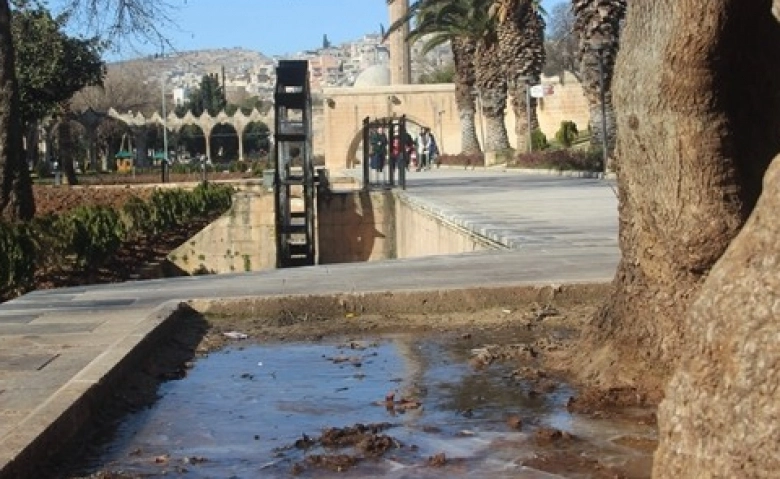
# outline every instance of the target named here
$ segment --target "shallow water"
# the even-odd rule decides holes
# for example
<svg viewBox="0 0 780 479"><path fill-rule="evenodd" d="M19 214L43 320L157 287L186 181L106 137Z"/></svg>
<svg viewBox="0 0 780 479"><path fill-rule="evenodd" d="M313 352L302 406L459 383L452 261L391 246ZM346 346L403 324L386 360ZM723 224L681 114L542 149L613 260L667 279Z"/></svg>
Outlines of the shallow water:
<svg viewBox="0 0 780 479"><path fill-rule="evenodd" d="M564 405L573 392L564 384L550 394L529 395L529 385L512 377L509 365L494 365L486 370L474 370L468 363L470 348L476 346L458 338L393 335L348 342L292 343L241 346L242 342L198 360L186 379L163 384L159 401L150 409L126 418L115 439L92 465L94 470L120 471L145 477L224 478L291 477L294 464L302 464L298 477L490 477L540 478L559 477L523 467L521 463L541 450L533 440L533 431L540 426L559 428L582 438L567 447L587 457L598 457L610 464L629 465L640 472L649 466L650 453L616 445L612 440L622 436L654 438L653 428L628 422L587 419L569 414ZM382 433L395 438L402 447L390 450L379 459L366 458L347 471L338 473L312 467L304 461L313 454L358 454L353 450L298 449L293 444L304 435L317 438L324 428L384 422L393 426ZM420 401L422 407L404 412L386 407L385 396L392 391L396 400L405 396ZM512 430L505 421L510 414L523 418L523 431ZM429 465L427 458L443 452L448 460L442 468ZM589 477L576 474L567 477Z"/></svg>

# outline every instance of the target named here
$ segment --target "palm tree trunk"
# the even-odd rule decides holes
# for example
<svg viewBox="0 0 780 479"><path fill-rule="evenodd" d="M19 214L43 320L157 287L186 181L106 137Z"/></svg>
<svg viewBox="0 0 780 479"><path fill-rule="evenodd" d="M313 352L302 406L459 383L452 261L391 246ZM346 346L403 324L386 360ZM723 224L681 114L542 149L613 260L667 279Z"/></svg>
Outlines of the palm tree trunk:
<svg viewBox="0 0 780 479"><path fill-rule="evenodd" d="M506 96L501 97L501 95L494 92L490 92L482 95L483 106L482 110L486 127L485 152L496 152L505 151L511 148L509 141L505 121L505 107L499 107L500 103L506 104Z"/></svg>
<svg viewBox="0 0 780 479"><path fill-rule="evenodd" d="M497 32L502 63L505 70L512 99L512 106L515 117L515 130L517 151L528 151L529 132L539 128L536 106L538 101L528 95L527 88L531 85L538 84L545 61L544 34L545 23L538 5L532 0L504 0L499 5Z"/></svg>
<svg viewBox="0 0 780 479"><path fill-rule="evenodd" d="M482 153L478 138L475 121L476 109L473 92L475 80L474 61L474 56L476 48L475 44L467 38L457 37L451 41L451 46L455 68L455 94L461 128L461 154L475 154Z"/></svg>
<svg viewBox="0 0 780 479"><path fill-rule="evenodd" d="M572 7L575 17L575 30L579 36L579 59L580 81L590 109L591 147L595 149L602 149L604 144L601 108L601 95L603 87L605 99L604 104L607 121L606 135L607 155L612 159L615 147L616 131L615 115L612 104L612 80L619 43L620 27L626 11L626 0L572 0Z"/></svg>
<svg viewBox="0 0 780 479"><path fill-rule="evenodd" d="M0 0L0 180L0 217L24 220L32 218L35 208L30 175L23 153L23 133L20 115L19 92L15 71L14 48L11 33L11 14L8 0Z"/></svg>
<svg viewBox="0 0 780 479"><path fill-rule="evenodd" d="M476 108L474 100L470 95L469 106L462 105L461 102L456 100L458 104L458 111L461 129L461 154L468 155L481 153L482 152L476 127Z"/></svg>
<svg viewBox="0 0 780 479"><path fill-rule="evenodd" d="M475 61L476 68L475 73L476 85L480 93L482 105L482 113L485 120L486 127L485 152L497 152L509 150L510 146L505 121L507 98L507 81L499 55L497 39L487 36L479 41Z"/></svg>
<svg viewBox="0 0 780 479"><path fill-rule="evenodd" d="M530 109L530 131L539 130L539 125L537 111L537 100L531 96L529 106L526 89L531 86L521 82L519 86L513 89L512 98L512 106L515 117L515 122L516 148L518 152L527 152L529 139L529 107ZM537 84L539 80L530 82L533 84Z"/></svg>

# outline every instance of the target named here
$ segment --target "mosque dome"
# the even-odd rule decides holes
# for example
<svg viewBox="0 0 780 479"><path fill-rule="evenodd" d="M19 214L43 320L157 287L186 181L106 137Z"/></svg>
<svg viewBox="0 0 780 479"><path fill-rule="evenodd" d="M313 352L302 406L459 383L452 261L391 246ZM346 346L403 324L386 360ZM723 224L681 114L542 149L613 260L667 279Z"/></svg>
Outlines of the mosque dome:
<svg viewBox="0 0 780 479"><path fill-rule="evenodd" d="M389 67L385 65L373 65L359 74L353 85L353 86L358 88L365 87L374 87L387 86L391 84L391 75Z"/></svg>

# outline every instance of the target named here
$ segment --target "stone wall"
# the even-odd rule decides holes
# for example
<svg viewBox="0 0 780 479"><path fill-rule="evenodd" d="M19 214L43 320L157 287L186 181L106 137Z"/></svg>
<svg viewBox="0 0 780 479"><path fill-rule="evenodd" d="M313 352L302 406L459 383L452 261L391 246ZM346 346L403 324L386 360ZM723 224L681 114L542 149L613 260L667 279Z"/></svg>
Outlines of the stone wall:
<svg viewBox="0 0 780 479"><path fill-rule="evenodd" d="M263 270L275 268L276 262L274 203L274 195L259 186L251 188L242 185L242 190L234 195L230 211L208 226L169 255L168 260L181 271L187 274L220 274Z"/></svg>
<svg viewBox="0 0 780 479"><path fill-rule="evenodd" d="M317 199L317 221L316 225L318 264L329 264L374 261L424 256L454 254L484 250L493 247L482 239L436 215L422 206L412 202L397 190L365 191L351 191L321 193ZM274 269L276 265L274 202L273 194L259 186L247 188L243 185L243 190L236 194L231 210L171 253L168 258L175 268L186 274L217 274Z"/></svg>
<svg viewBox="0 0 780 479"><path fill-rule="evenodd" d="M412 203L405 197L400 197L397 202L396 211L396 228L398 232L396 242L396 249L398 257L405 258L428 256L457 254L492 249L484 240L428 210L422 206Z"/></svg>
<svg viewBox="0 0 780 479"><path fill-rule="evenodd" d="M399 117L405 114L416 130L416 125L430 127L438 141L440 150L445 153L459 153L461 145L461 129L454 95L455 89L453 84L420 84L361 88L325 88L323 95L322 110L315 111L315 123L314 152L325 156L327 168L334 171L353 167L362 155L360 134L364 117L381 118ZM537 111L541 129L549 138L553 138L562 121L573 120L581 131L587 130L589 119L588 106L580 85L574 77L568 74L560 77L543 77L541 83L553 85L554 94L539 100ZM515 121L511 106L508 101L506 123L511 145L515 145ZM483 119L478 115L476 121L477 133L481 141L485 135Z"/></svg>

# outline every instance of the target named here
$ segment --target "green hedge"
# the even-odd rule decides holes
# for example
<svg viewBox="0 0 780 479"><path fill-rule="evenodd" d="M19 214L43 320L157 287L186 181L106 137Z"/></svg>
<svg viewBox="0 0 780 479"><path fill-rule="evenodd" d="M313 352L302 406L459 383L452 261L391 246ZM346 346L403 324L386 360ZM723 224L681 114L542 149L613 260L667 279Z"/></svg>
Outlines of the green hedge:
<svg viewBox="0 0 780 479"><path fill-rule="evenodd" d="M0 298L7 298L29 290L33 287L36 271L44 269L77 269L87 273L97 271L126 242L141 236L158 234L191 221L229 210L232 202L233 188L229 186L204 183L192 190L176 189L161 189L155 191L148 202L134 197L119 210L105 206L82 206L62 215L49 215L35 218L28 223L10 223L0 221L0 286Z"/></svg>

